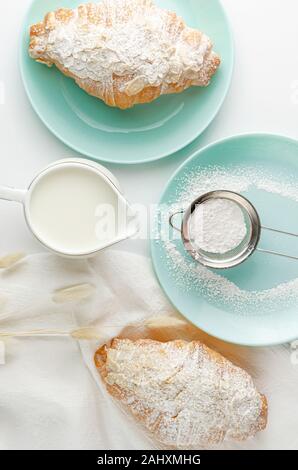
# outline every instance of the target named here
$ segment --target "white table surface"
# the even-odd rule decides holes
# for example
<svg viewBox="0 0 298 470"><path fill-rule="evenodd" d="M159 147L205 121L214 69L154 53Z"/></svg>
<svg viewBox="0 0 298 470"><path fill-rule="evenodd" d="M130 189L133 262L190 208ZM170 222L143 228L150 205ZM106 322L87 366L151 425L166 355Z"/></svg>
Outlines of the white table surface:
<svg viewBox="0 0 298 470"><path fill-rule="evenodd" d="M173 172L194 150L214 141L237 133L254 132L268 132L288 135L298 139L298 30L297 26L298 10L298 2L291 0L222 0L232 24L235 39L236 59L234 75L231 88L226 100L218 116L205 133L189 147L178 154L158 162L145 165L131 166L122 166L107 165L119 179L129 201L148 205L157 202L164 186ZM0 121L1 125L0 184L12 185L18 187L26 187L37 172L49 163L60 158L76 155L74 151L68 148L53 136L40 121L30 105L24 91L18 68L18 40L24 14L31 0L15 0L7 2L0 18L0 59ZM41 247L31 236L25 224L20 205L0 201L1 228L0 241L0 255L13 250L42 251ZM149 253L149 243L145 240L124 242L120 247L140 253Z"/></svg>

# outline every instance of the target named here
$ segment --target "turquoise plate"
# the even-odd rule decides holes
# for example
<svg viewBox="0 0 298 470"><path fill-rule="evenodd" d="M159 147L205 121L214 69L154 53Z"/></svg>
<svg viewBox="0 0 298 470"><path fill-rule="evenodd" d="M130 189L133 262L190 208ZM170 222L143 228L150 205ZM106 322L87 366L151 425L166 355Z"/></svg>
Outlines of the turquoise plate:
<svg viewBox="0 0 298 470"><path fill-rule="evenodd" d="M226 303L221 295L215 300L217 288L212 282L208 287L209 292L198 289L194 279L187 271L185 275L168 254L165 244L158 239L160 233L166 233L168 229L168 217L157 217L151 242L152 256L156 272L162 287L172 303L184 316L204 331L214 336L233 343L252 346L261 346L285 343L298 338L298 287L296 293L292 290L286 297L275 300L263 296L263 292L298 278L298 261L281 258L262 253L256 252L240 266L227 270L213 273L219 274L250 294L250 304L245 300L240 304L229 303L230 293ZM265 226L298 233L298 142L285 137L258 134L233 137L205 147L187 160L176 172L170 180L161 198L160 207L167 207L178 200L180 192L187 188L185 182L190 175L212 165L229 172L235 169L246 172L249 166L254 173L258 169L261 184L267 185L268 175L276 182L265 190L253 186L242 192L256 207ZM298 240L263 231L259 248L267 248L298 256ZM186 252L179 236L175 242L178 252L187 266L199 267ZM291 190L297 201L273 193L281 183ZM273 192L267 192L271 188Z"/></svg>
<svg viewBox="0 0 298 470"><path fill-rule="evenodd" d="M75 7L84 0L34 0L27 15L22 35L20 63L22 76L26 91L33 107L40 118L53 134L79 153L100 161L128 164L142 163L159 159L180 150L202 133L215 117L224 99L230 84L233 65L233 46L230 28L224 10L218 0L160 0L156 2L161 6L173 10L185 18L189 25L202 29L213 39L216 51L222 56L222 65L209 87L203 89L193 88L181 94L162 97L154 103L137 106L130 110L123 111L109 107L99 100L90 96L79 88L72 79L67 78L54 68L50 69L33 61L28 55L28 36L29 26L41 20L47 12L62 7Z"/></svg>

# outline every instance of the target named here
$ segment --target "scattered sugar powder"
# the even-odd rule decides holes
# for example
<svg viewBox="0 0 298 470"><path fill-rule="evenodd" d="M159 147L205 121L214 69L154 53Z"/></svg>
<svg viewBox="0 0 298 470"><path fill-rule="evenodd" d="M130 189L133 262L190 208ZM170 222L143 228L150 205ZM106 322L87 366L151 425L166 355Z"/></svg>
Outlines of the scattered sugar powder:
<svg viewBox="0 0 298 470"><path fill-rule="evenodd" d="M262 167L253 168L247 167L219 167L211 166L182 175L178 180L174 200L170 200L167 208L161 207L159 215L158 232L155 236L164 249L167 268L177 287L185 291L196 292L210 303L220 308L242 315L257 315L261 313L269 313L290 307L298 302L298 278L280 284L270 289L249 291L240 288L236 284L217 272L209 269L194 261L186 252L182 244L180 234L169 236L168 219L169 214L186 208L198 197L207 192L215 190L228 190L241 193L253 188L279 195L298 203L298 189L297 180L287 178L283 175L271 175Z"/></svg>
<svg viewBox="0 0 298 470"><path fill-rule="evenodd" d="M211 199L197 206L192 215L190 223L190 234L195 247L210 253L219 254L224 254L238 247L245 237L247 230L243 212L237 203L226 199Z"/></svg>

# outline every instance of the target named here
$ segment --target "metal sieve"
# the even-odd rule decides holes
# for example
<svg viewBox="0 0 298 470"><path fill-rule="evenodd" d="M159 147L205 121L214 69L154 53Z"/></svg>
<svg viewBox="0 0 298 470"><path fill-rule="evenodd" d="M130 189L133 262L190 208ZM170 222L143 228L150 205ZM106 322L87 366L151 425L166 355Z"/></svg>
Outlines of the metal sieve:
<svg viewBox="0 0 298 470"><path fill-rule="evenodd" d="M169 222L172 228L180 232L184 246L188 253L199 263L207 267L218 269L225 269L237 266L245 261L256 251L286 258L298 261L298 257L293 256L270 250L258 248L258 246L262 230L266 230L289 236L298 237L298 234L293 233L262 226L257 210L248 199L241 195L232 191L220 190L204 193L199 197L185 210L180 210L170 215ZM247 230L244 238L240 244L235 248L223 254L211 253L199 248L194 242L191 233L191 220L194 213L198 206L212 199L227 199L237 204L242 211ZM181 224L181 228L175 227L173 219L179 214L184 214Z"/></svg>

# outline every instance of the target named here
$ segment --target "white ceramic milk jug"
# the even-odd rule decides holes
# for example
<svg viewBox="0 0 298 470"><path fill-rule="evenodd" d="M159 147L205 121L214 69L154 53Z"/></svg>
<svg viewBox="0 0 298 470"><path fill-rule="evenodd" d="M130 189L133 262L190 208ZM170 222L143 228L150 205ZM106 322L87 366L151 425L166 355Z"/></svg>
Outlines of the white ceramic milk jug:
<svg viewBox="0 0 298 470"><path fill-rule="evenodd" d="M89 160L73 158L54 162L38 174L33 180L27 190L22 190L6 187L0 187L0 199L19 202L23 204L25 217L28 227L37 239L48 249L60 255L73 258L87 257L95 254L105 248L135 235L138 231L138 224L129 204L121 192L118 181L105 167Z"/></svg>

